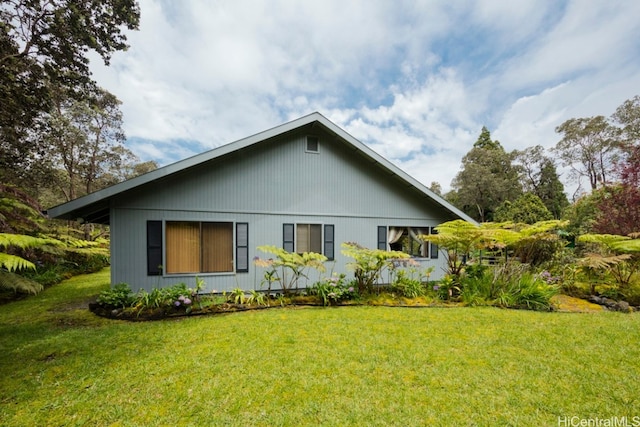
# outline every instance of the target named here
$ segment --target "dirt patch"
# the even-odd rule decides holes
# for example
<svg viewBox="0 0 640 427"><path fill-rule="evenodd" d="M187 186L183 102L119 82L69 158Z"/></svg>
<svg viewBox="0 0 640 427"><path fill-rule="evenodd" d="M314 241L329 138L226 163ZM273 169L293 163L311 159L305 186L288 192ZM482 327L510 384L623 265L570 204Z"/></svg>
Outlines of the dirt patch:
<svg viewBox="0 0 640 427"><path fill-rule="evenodd" d="M92 297L87 297L82 299L66 302L62 304L57 305L51 308L49 311L54 312L64 312L76 310L89 308L91 303L95 302L96 298L95 296L90 296Z"/></svg>

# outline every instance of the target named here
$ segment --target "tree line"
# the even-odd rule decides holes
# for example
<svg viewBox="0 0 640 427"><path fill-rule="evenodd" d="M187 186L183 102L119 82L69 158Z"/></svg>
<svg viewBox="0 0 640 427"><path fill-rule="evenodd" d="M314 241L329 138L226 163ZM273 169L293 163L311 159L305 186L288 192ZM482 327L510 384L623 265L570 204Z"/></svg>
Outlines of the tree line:
<svg viewBox="0 0 640 427"><path fill-rule="evenodd" d="M141 162L125 145L121 104L117 97L97 85L90 73L88 51L94 51L108 65L113 53L128 49L125 29L134 30L138 28L140 15L139 5L133 0L3 0L0 4L0 116L0 181L4 187L19 188L42 205L49 206L67 201L158 167L154 162Z"/></svg>
<svg viewBox="0 0 640 427"><path fill-rule="evenodd" d="M540 145L507 152L498 140L492 140L489 129L483 127L477 140L462 160L461 169L452 182L452 190L443 197L480 222L495 221L499 222L510 221L530 224L551 219L569 219L575 235L590 232L624 235L640 231L640 133L640 96L635 96L621 104L610 117L599 116L569 119L554 129L559 135L559 140L553 148L546 150ZM558 165L568 169L568 179L578 186L571 204L567 198L564 186L558 173ZM437 192L440 187L437 182L430 187Z"/></svg>

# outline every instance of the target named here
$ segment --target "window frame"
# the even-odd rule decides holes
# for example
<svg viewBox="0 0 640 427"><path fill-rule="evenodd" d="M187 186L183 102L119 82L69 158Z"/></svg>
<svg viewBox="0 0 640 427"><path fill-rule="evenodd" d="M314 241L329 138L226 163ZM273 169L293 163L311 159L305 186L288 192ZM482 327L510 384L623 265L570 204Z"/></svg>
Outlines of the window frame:
<svg viewBox="0 0 640 427"><path fill-rule="evenodd" d="M155 275L165 277L185 276L196 275L226 275L240 273L244 273L249 271L249 246L250 236L249 222L217 220L215 221L207 220L175 219L168 219L152 221L147 221L147 275L151 276ZM200 241L198 250L200 257L198 272L167 272L168 247L167 242L167 228L169 223L185 223L198 224L199 236ZM231 268L224 271L217 271L203 272L203 266L202 259L205 250L202 245L203 234L202 234L203 224L224 224L230 228L231 236L231 246L229 255L231 259ZM150 258L149 227L157 227L159 222L161 225L161 252L162 264L159 272L152 272L149 267ZM246 258L242 264L241 256Z"/></svg>
<svg viewBox="0 0 640 427"><path fill-rule="evenodd" d="M320 146L320 139L318 136L312 135L307 135L305 139L305 151L306 153L319 154ZM315 150L309 148L309 145L310 141L315 141Z"/></svg>
<svg viewBox="0 0 640 427"><path fill-rule="evenodd" d="M288 252L293 253L303 253L298 251L300 239L298 229L302 226L308 226L309 232L309 240L308 245L310 250L312 248L311 239L311 226L317 226L320 233L319 238L320 252L315 252L325 255L329 261L335 260L335 224L331 223L315 222L294 222L283 224L283 249Z"/></svg>
<svg viewBox="0 0 640 427"><path fill-rule="evenodd" d="M393 225L389 226L377 226L377 243L378 249L387 250L394 250L408 254L413 258L424 260L433 260L438 258L437 251L435 255L432 250L438 246L433 244L428 239L422 244L414 238L411 235L408 231L410 229L427 231L427 235L435 234L433 232L435 227L427 226L400 226ZM393 249L391 245L395 245L397 242L389 243L388 238L390 228L403 229L403 234L401 235L401 239L407 238L412 241L411 246L412 248L414 243L420 243L420 246L424 246L424 251L419 255L407 252L403 250Z"/></svg>

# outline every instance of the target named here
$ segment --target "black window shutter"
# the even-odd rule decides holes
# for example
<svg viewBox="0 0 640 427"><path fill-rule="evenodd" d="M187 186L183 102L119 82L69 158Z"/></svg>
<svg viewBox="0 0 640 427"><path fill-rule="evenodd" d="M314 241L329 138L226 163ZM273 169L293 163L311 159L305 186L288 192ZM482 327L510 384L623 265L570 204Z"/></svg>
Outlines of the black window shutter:
<svg viewBox="0 0 640 427"><path fill-rule="evenodd" d="M150 276L154 276L161 275L162 265L162 221L147 221L147 274Z"/></svg>
<svg viewBox="0 0 640 427"><path fill-rule="evenodd" d="M334 225L330 224L324 224L324 255L330 260L334 260L334 253L335 249L334 238Z"/></svg>
<svg viewBox="0 0 640 427"><path fill-rule="evenodd" d="M430 258L433 259L437 259L439 256L439 250L438 245L434 243L430 243ZM430 234L438 234L434 227L430 227Z"/></svg>
<svg viewBox="0 0 640 427"><path fill-rule="evenodd" d="M283 249L286 251L291 253L294 252L294 224L283 224Z"/></svg>
<svg viewBox="0 0 640 427"><path fill-rule="evenodd" d="M387 250L387 227L385 226L378 226L378 230L377 245L378 249L383 250Z"/></svg>
<svg viewBox="0 0 640 427"><path fill-rule="evenodd" d="M249 272L249 262L248 239L248 223L236 223L236 272Z"/></svg>

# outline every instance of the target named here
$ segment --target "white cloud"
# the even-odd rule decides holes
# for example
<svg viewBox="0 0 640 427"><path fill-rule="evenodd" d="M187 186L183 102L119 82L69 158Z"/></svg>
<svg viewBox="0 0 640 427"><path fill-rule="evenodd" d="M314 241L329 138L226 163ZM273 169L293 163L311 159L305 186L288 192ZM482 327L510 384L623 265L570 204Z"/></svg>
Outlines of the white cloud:
<svg viewBox="0 0 640 427"><path fill-rule="evenodd" d="M622 101L638 94L640 61L638 54L640 3L604 0L545 2L531 0L507 3L497 0L449 2L326 1L309 3L289 0L218 2L195 0L180 3L158 0L141 0L141 30L129 34L130 51L116 53L109 68L93 65L96 80L122 100L127 134L139 156L169 162L194 150L214 147L252 134L317 110L428 185L438 180L446 191L464 156L485 124L508 150L538 144L548 147L556 143L555 127L567 118L598 114L609 115Z"/></svg>

